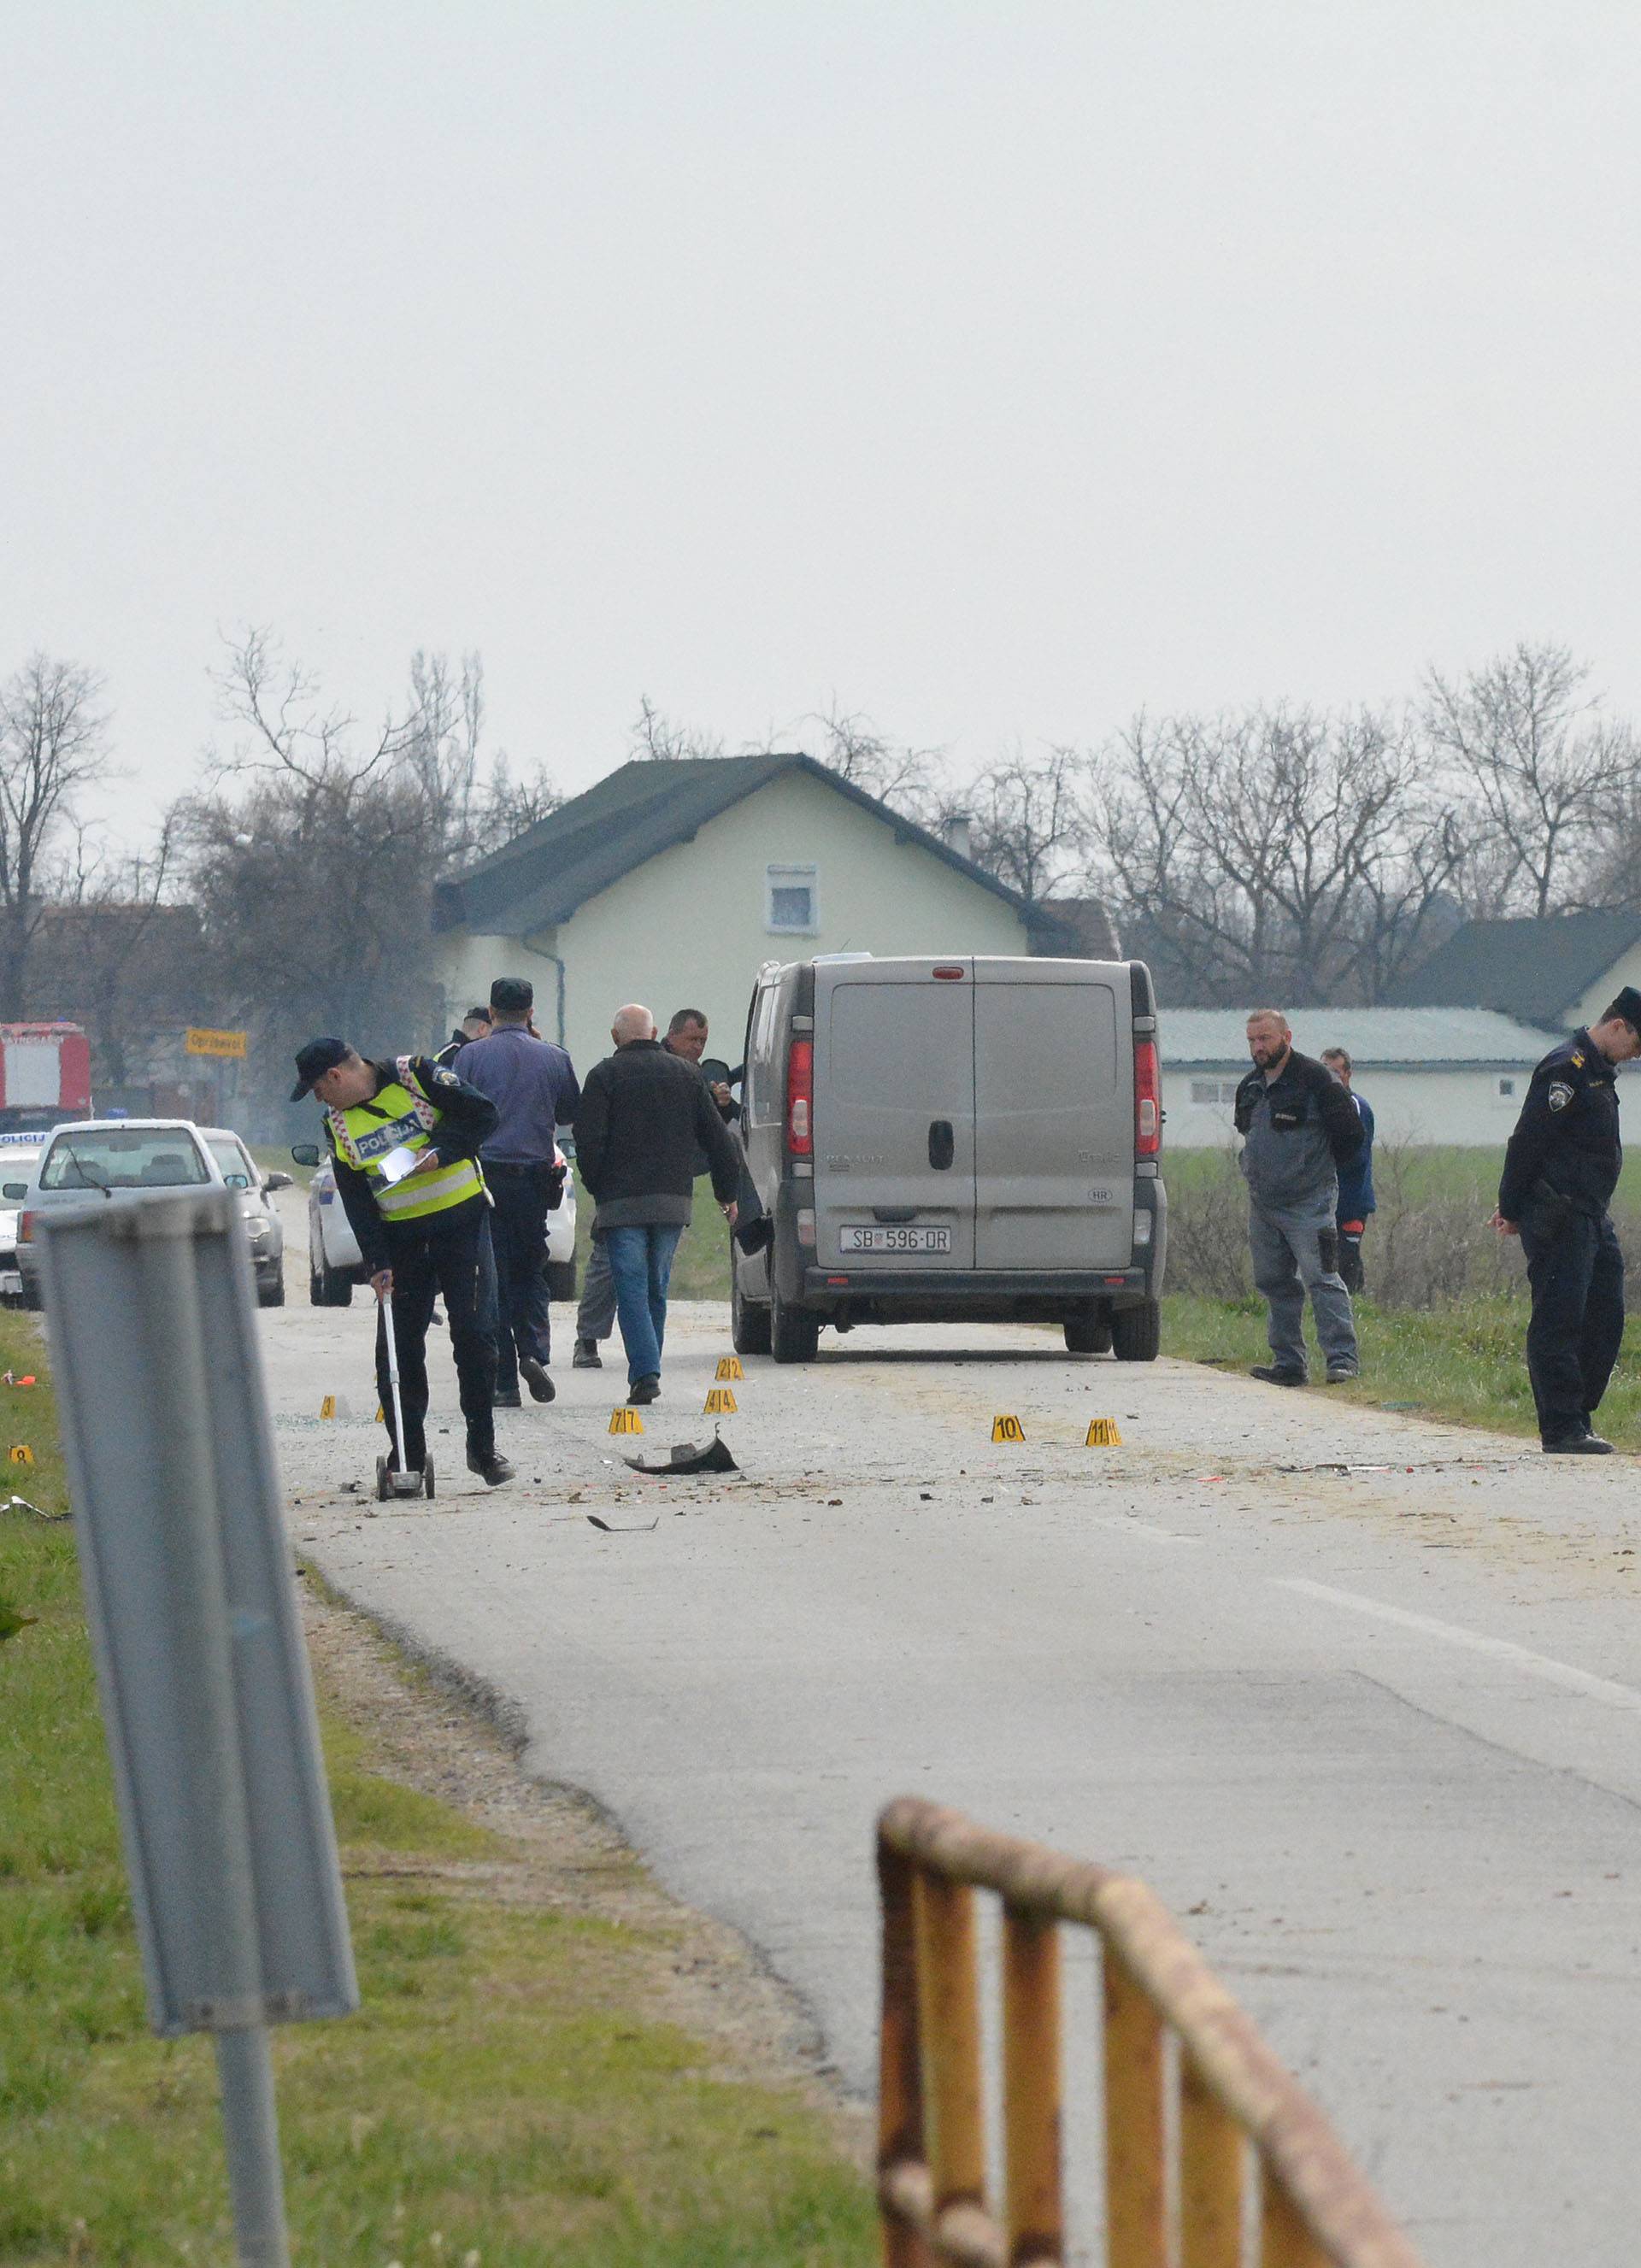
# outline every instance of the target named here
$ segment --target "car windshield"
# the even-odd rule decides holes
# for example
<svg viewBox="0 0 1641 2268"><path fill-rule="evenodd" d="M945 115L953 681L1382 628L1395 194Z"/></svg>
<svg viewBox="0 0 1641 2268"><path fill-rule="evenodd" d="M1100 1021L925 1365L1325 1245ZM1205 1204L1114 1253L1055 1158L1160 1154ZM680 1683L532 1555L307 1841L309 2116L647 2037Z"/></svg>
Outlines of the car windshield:
<svg viewBox="0 0 1641 2268"><path fill-rule="evenodd" d="M256 1185L254 1174L247 1155L236 1141L208 1138L209 1145L225 1182L231 1186L253 1188Z"/></svg>
<svg viewBox="0 0 1641 2268"><path fill-rule="evenodd" d="M197 1146L183 1129L95 1129L58 1136L47 1158L39 1185L44 1190L69 1190L79 1189L151 1189L199 1185L210 1178Z"/></svg>

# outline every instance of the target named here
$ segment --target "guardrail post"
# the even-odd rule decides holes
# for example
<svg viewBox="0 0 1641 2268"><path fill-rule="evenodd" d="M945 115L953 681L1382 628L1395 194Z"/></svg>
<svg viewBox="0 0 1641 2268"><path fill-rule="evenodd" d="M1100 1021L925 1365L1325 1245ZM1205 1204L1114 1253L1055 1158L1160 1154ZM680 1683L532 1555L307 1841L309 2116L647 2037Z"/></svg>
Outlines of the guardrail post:
<svg viewBox="0 0 1641 2268"><path fill-rule="evenodd" d="M1011 2268L1058 2268L1063 2258L1061 2139L1061 1953L1057 1919L1004 1907L1003 1949L1003 2024L1007 2233Z"/></svg>
<svg viewBox="0 0 1641 2268"><path fill-rule="evenodd" d="M1168 2268L1165 2175L1163 2023L1159 2013L1108 1942L1103 1946L1106 2187L1109 2268Z"/></svg>
<svg viewBox="0 0 1641 2268"><path fill-rule="evenodd" d="M982 2051L974 1895L967 1885L946 1880L921 1865L915 1872L913 1887L918 2000L924 2056L923 2075L937 2232L945 2216L966 2207L984 2209L984 2144L982 2086Z"/></svg>
<svg viewBox="0 0 1641 2268"><path fill-rule="evenodd" d="M880 2037L879 2176L893 2168L924 2161L924 2109L919 2056L912 1863L879 1839L878 1853L882 1924L882 2011ZM886 2209L882 2214L884 2268L925 2268L930 2257L919 2234L895 2213Z"/></svg>
<svg viewBox="0 0 1641 2268"><path fill-rule="evenodd" d="M1269 2165L1262 2168L1262 2228L1260 2268L1328 2268L1328 2257L1304 2224L1299 2213Z"/></svg>
<svg viewBox="0 0 1641 2268"><path fill-rule="evenodd" d="M1188 2051L1182 2051L1181 2098L1181 2268L1241 2268L1241 2195L1245 2144L1241 2127L1210 2090Z"/></svg>

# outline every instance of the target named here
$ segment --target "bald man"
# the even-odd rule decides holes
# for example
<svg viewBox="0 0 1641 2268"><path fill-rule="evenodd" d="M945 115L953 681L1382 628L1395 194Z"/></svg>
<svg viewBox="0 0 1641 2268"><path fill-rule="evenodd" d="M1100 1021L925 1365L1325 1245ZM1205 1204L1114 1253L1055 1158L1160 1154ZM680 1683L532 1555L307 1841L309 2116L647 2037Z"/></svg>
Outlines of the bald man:
<svg viewBox="0 0 1641 2268"><path fill-rule="evenodd" d="M662 1047L653 1014L639 1004L620 1008L612 1023L613 1054L594 1065L582 1088L575 1130L578 1176L597 1204L592 1233L603 1243L616 1291L617 1313L628 1359L630 1403L644 1404L658 1398L670 1270L679 1239L690 1219L697 1149L706 1154L715 1195L732 1229L735 1222L740 1155L695 1065Z"/></svg>

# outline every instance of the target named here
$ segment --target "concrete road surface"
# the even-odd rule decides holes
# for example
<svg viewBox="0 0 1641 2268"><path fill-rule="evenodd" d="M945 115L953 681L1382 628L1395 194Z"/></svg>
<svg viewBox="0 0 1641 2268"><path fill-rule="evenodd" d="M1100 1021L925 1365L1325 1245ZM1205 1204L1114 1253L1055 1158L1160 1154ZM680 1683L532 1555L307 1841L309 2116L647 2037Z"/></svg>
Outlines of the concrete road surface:
<svg viewBox="0 0 1641 2268"><path fill-rule="evenodd" d="M439 1496L383 1507L342 1485L369 1483L377 1450L365 1301L342 1314L294 1305L263 1320L295 1539L345 1594L518 1705L533 1771L596 1795L676 1894L737 1924L806 2000L849 2086L872 2085L875 1991L872 1820L887 1797L916 1791L1151 1881L1335 2119L1437 2268L1629 2263L1641 2213L1641 1663L1637 1657L1635 1463L1545 1462L1520 1444L1274 1389L1196 1366L1067 1359L1049 1333L997 1328L858 1330L799 1370L751 1360L726 1432L743 1476L662 1484L627 1474L618 1452L710 1433L701 1407L728 1336L716 1310L674 1312L662 1399L636 1445L605 1432L622 1373L556 1372L559 1402L499 1419L520 1484L491 1494L465 1473L449 1359L435 1348ZM1088 1957L1074 1970L1073 2065L1082 2073L1094 2029ZM1115 1417L1121 1448L1083 1447L1091 1417ZM1024 1447L991 1446L993 1414L1020 1417ZM319 1421L326 1392L350 1398L353 1421Z"/></svg>

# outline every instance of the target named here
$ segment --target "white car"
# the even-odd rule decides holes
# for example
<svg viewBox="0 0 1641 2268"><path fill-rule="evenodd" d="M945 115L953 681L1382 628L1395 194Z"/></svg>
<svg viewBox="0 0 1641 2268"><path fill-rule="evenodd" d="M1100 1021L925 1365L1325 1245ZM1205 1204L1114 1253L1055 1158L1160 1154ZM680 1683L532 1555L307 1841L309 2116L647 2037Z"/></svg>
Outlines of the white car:
<svg viewBox="0 0 1641 2268"><path fill-rule="evenodd" d="M17 1234L21 1199L36 1172L40 1152L48 1138L48 1130L38 1129L0 1133L0 1183L10 1183L13 1194L0 1199L0 1303L18 1303L23 1299L23 1280L16 1262Z"/></svg>
<svg viewBox="0 0 1641 2268"><path fill-rule="evenodd" d="M354 1285L366 1280L358 1243L336 1189L332 1160L313 1144L293 1145L291 1155L298 1165L316 1167L308 1187L308 1213L311 1303L321 1307L350 1305ZM565 1302L576 1297L575 1258L577 1203L573 1170L567 1170L561 1204L547 1215L546 1267L548 1299ZM559 1162L569 1165L561 1148L556 1153Z"/></svg>
<svg viewBox="0 0 1641 2268"><path fill-rule="evenodd" d="M275 1192L292 1186L292 1176L278 1170L264 1174L252 1158L240 1136L231 1130L208 1127L200 1130L226 1185L237 1192L241 1216L246 1225L259 1303L266 1307L284 1305L283 1225L271 1199Z"/></svg>
<svg viewBox="0 0 1641 2268"><path fill-rule="evenodd" d="M101 1190L113 1204L129 1204L156 1191L224 1184L224 1175L200 1129L186 1120L133 1119L70 1122L45 1135L37 1163L26 1184L9 1178L0 1182L0 1202L21 1206L15 1248L23 1306L37 1310L41 1303L40 1248L34 1232L42 1211L85 1204L92 1193Z"/></svg>

